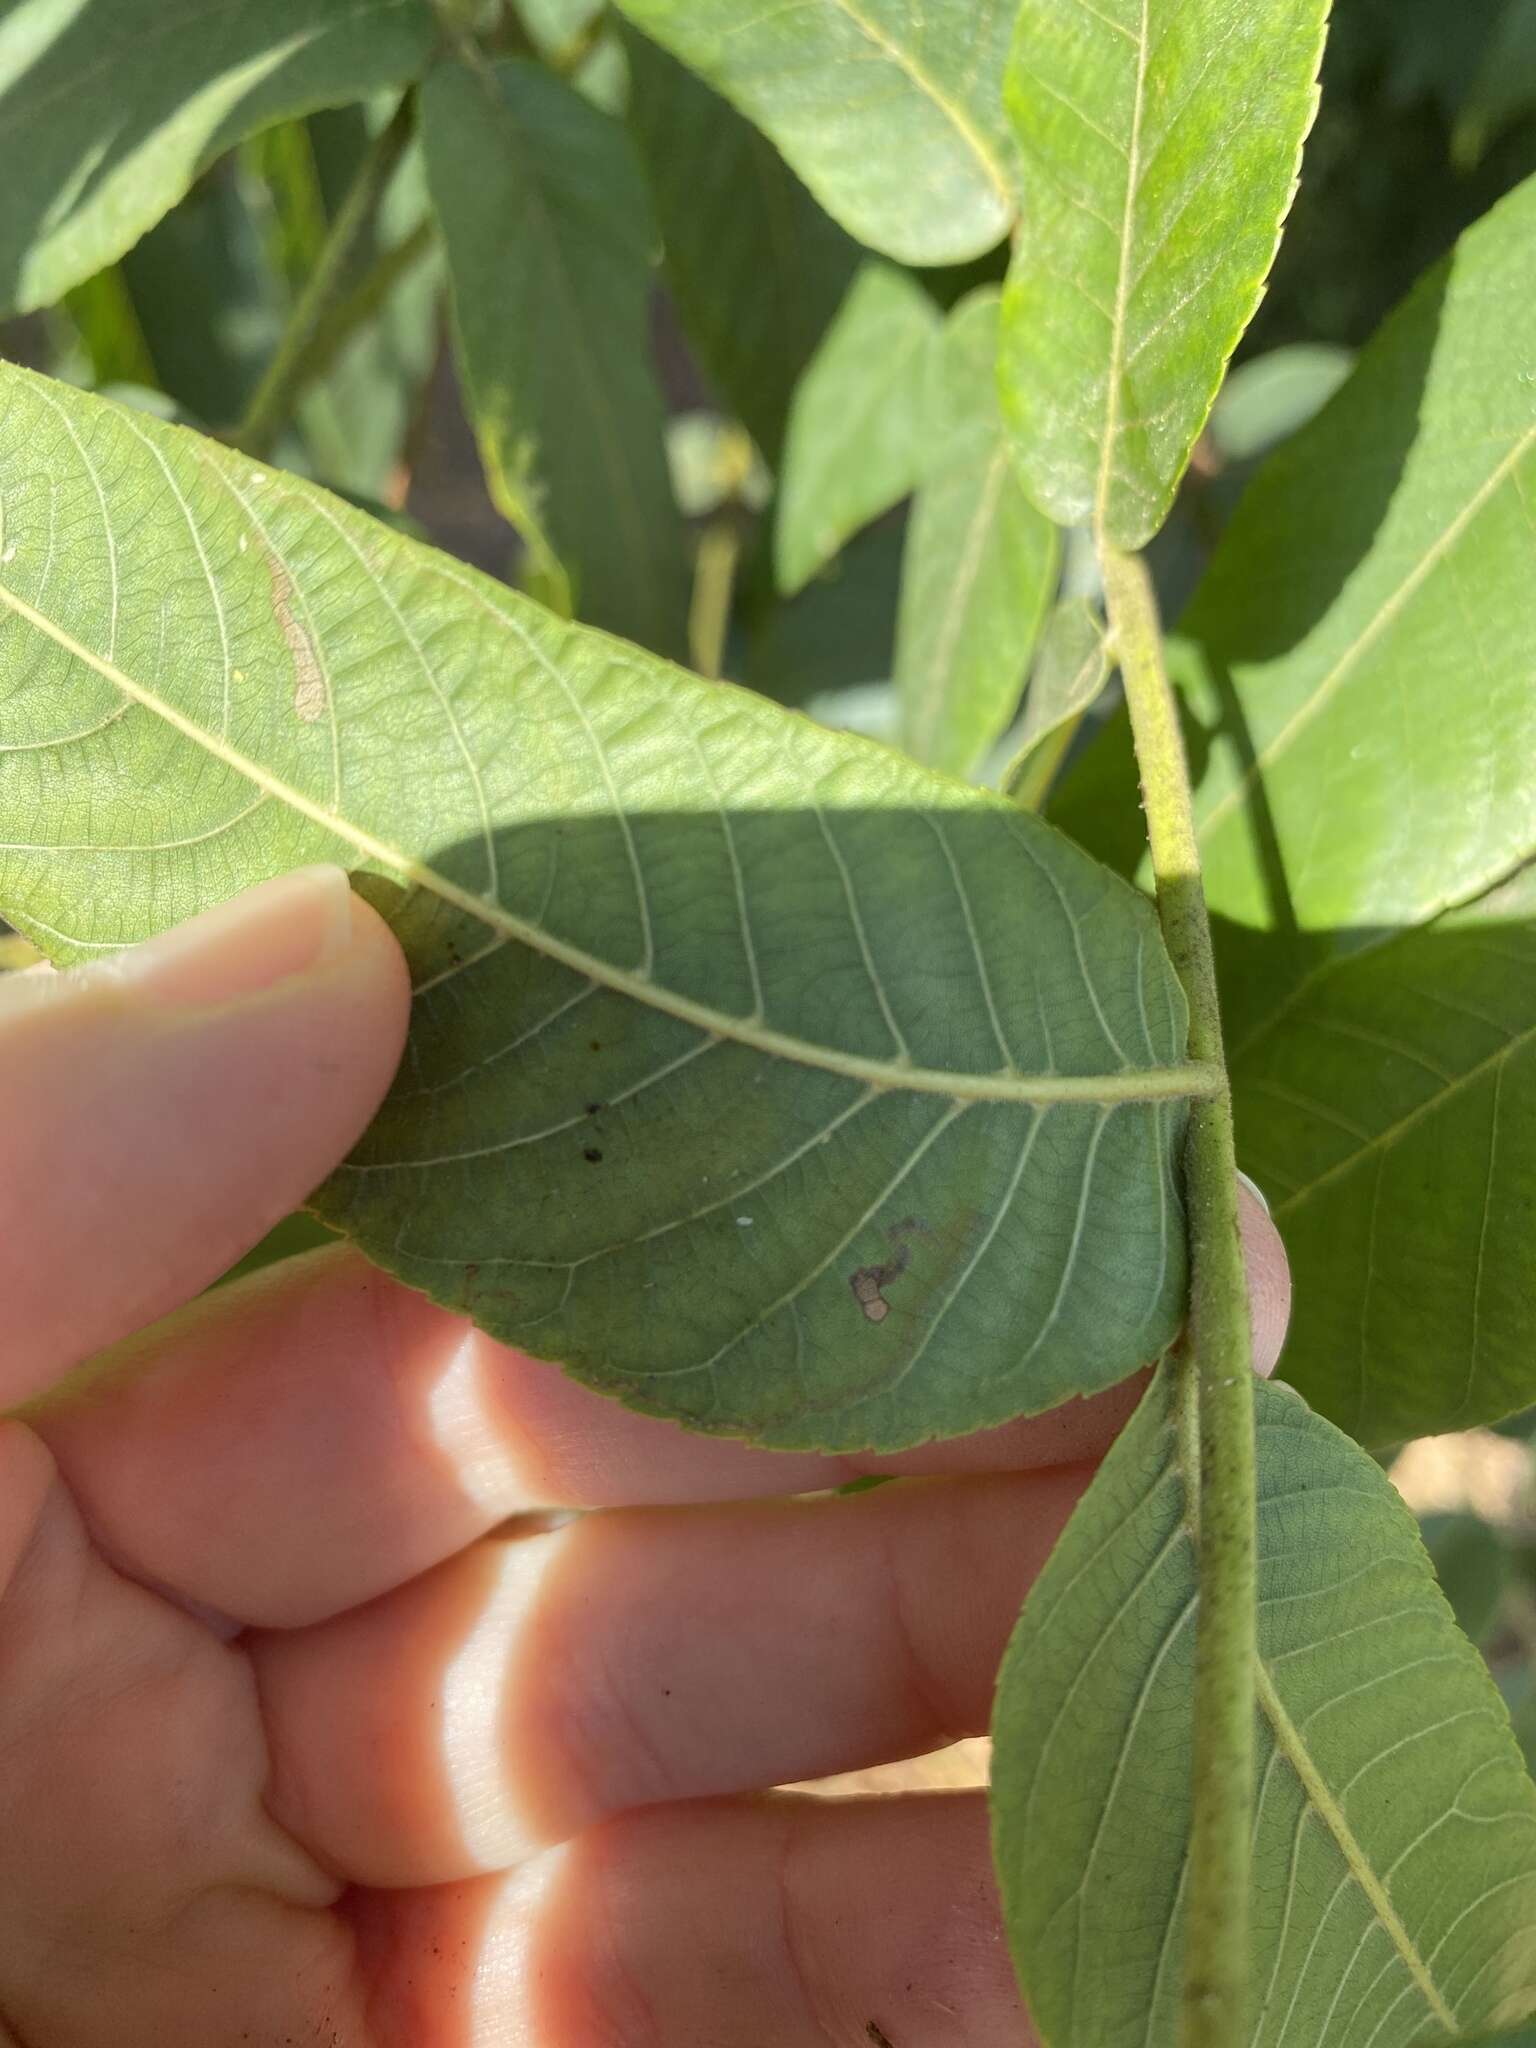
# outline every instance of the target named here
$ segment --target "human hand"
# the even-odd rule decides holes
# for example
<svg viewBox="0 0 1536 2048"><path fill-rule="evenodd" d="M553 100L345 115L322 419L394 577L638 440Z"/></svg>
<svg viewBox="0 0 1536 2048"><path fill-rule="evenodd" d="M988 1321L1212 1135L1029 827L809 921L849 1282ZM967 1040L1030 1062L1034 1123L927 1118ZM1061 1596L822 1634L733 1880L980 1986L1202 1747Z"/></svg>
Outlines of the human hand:
<svg viewBox="0 0 1536 2048"><path fill-rule="evenodd" d="M387 1086L405 1037L408 979L394 939L333 869L276 881L146 947L80 974L31 973L0 983L0 1399L14 1410L0 1425L0 2043L17 2048L828 2048L991 2048L1028 2036L997 1919L981 1794L912 1794L855 1803L760 1795L766 1787L915 1754L986 1725L995 1668L1024 1592L1139 1389L1133 1386L980 1436L890 1458L770 1454L636 1416L490 1340L335 1246L192 1299L313 1186L359 1135ZM1272 1365L1287 1312L1284 1258L1271 1225L1243 1194L1259 1354ZM787 1499L871 1471L905 1482L848 1498Z"/></svg>

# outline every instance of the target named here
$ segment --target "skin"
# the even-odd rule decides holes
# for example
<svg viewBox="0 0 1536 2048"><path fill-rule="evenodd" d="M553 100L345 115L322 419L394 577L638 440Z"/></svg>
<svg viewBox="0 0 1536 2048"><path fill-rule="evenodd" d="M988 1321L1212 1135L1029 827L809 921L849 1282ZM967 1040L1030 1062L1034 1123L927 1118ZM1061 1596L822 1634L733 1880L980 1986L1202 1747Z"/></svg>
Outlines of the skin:
<svg viewBox="0 0 1536 2048"><path fill-rule="evenodd" d="M767 1788L916 1754L986 1726L995 1669L1020 1601L1138 1388L892 1459L761 1453L632 1415L474 1332L337 1246L199 1295L350 1148L386 1089L405 1036L409 986L395 940L333 869L265 885L128 956L65 976L34 970L0 989L0 2041L7 2048L280 2048L862 2048L1015 2048L1030 2039L1001 1939L980 1793L826 1802ZM1244 1192L1258 1350L1273 1365L1289 1300L1280 1240ZM847 1498L800 1498L873 1470L902 1482Z"/></svg>

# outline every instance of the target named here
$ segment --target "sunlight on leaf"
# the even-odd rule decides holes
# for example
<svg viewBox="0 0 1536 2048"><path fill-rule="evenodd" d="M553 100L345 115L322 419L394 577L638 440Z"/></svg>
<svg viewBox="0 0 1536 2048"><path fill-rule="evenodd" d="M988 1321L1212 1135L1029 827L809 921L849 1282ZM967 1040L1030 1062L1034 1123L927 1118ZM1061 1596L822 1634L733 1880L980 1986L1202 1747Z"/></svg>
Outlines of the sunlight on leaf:
<svg viewBox="0 0 1536 2048"><path fill-rule="evenodd" d="M1007 94L1029 200L1004 299L1002 388L1021 474L1035 502L1064 526L1091 521L1118 547L1141 547L1162 525L1233 348L1256 307L1295 187L1301 144L1312 121L1328 0L1023 0L1013 40Z"/></svg>
<svg viewBox="0 0 1536 2048"><path fill-rule="evenodd" d="M425 66L435 34L428 0L262 0L260 7L208 7L199 0L32 0L5 10L0 39L0 313L46 305L118 257L186 192L197 172L223 150L270 122L408 82Z"/></svg>
<svg viewBox="0 0 1536 2048"><path fill-rule="evenodd" d="M995 246L1011 223L1016 203L1013 153L999 90L1012 13L1005 0L933 0L920 11L901 0L798 0L766 10L743 9L738 0L622 0L622 13L705 79L766 133L832 217L867 246L909 264L961 262Z"/></svg>

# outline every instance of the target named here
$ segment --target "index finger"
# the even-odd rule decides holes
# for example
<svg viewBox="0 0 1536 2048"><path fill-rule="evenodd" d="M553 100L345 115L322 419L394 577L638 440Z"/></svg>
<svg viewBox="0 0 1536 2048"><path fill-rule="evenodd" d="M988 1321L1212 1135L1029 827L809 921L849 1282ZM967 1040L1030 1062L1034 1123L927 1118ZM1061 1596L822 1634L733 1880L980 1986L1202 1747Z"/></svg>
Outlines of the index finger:
<svg viewBox="0 0 1536 2048"><path fill-rule="evenodd" d="M867 1474L955 1474L1027 1470L1096 1460L1135 1406L1142 1380L988 1432L891 1456L784 1453L696 1435L592 1393L557 1369L504 1347L367 1265L357 1253L339 1246L293 1260L205 1297L77 1375L24 1412L48 1444L102 1543L132 1574L242 1622L285 1627L323 1618L405 1583L512 1517L541 1511L728 1500L822 1490ZM1284 1313L1272 1275L1285 1261L1272 1225L1245 1193L1245 1232L1262 1315L1257 1341L1273 1358Z"/></svg>

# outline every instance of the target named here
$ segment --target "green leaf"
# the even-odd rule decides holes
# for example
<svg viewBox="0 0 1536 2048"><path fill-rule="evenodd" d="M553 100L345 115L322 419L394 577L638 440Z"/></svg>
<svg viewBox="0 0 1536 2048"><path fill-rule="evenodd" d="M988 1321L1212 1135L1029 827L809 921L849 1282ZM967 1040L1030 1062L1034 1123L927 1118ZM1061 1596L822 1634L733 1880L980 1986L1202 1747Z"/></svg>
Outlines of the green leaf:
<svg viewBox="0 0 1536 2048"><path fill-rule="evenodd" d="M1047 622L1031 673L1017 753L1002 777L1002 787L1017 802L1029 809L1039 808L1082 713L1095 701L1106 683L1111 665L1104 626L1097 609L1084 597L1061 601Z"/></svg>
<svg viewBox="0 0 1536 2048"><path fill-rule="evenodd" d="M902 0L809 0L781 9L744 9L739 0L621 0L622 13L725 96L769 137L830 215L867 246L910 264L945 264L978 255L998 242L1012 222L1016 204L1014 162L999 90L1012 13L1003 0L934 0L921 11Z"/></svg>
<svg viewBox="0 0 1536 2048"><path fill-rule="evenodd" d="M930 350L941 322L931 297L912 277L887 264L870 262L861 270L795 391L782 465L775 525L775 567L779 589L790 595L805 585L855 533L914 490L923 461Z"/></svg>
<svg viewBox="0 0 1536 2048"><path fill-rule="evenodd" d="M1207 891L1215 911L1247 923L1311 928L1416 923L1488 886L1536 850L1536 695L1530 688L1529 650L1536 635L1532 508L1536 503L1536 330L1520 315L1536 295L1536 179L1527 180L1470 231L1383 327L1340 392L1311 425L1279 448L1249 490L1182 625L1201 646L1225 725L1196 797ZM1272 858L1254 856L1257 809ZM1475 703L1477 715L1446 717L1446 705Z"/></svg>
<svg viewBox="0 0 1536 2048"><path fill-rule="evenodd" d="M626 1400L699 1426L787 1444L899 1444L971 1428L1116 1381L1169 1342L1183 1310L1183 1231L1175 1174L1187 1092L1208 1078L1184 1065L1186 1009L1145 902L1038 821L903 759L552 617L531 601L222 446L0 366L0 819L0 905L62 961L130 942L257 878L318 857L346 860L402 937L417 988L410 1049L394 1090L356 1154L317 1197L317 1213L410 1283Z"/></svg>
<svg viewBox="0 0 1536 2048"><path fill-rule="evenodd" d="M1210 416L1210 435L1221 457L1229 463L1242 463L1264 453L1314 418L1347 378L1353 359L1349 350L1317 344L1298 344L1268 351L1235 367L1222 387Z"/></svg>
<svg viewBox="0 0 1536 2048"><path fill-rule="evenodd" d="M1522 2026L1510 2031L1502 2031L1493 2034L1479 2033L1474 2040L1462 2035L1450 2037L1442 2034L1426 2037L1417 2044L1417 2048L1448 2048L1453 2039L1459 2048L1536 2048L1536 2026Z"/></svg>
<svg viewBox="0 0 1536 2048"><path fill-rule="evenodd" d="M1029 503L1010 463L993 372L997 349L998 293L983 287L959 303L946 322L937 358L927 438L930 453L909 525L896 640L896 671L906 747L920 760L962 774L969 773L1006 729L1018 705L1034 641L1055 588L1060 554L1057 529Z"/></svg>
<svg viewBox="0 0 1536 2048"><path fill-rule="evenodd" d="M685 646L686 562L665 460L663 405L650 363L648 312L654 230L625 130L539 66L510 60L479 74L456 62L440 63L422 88L422 128L430 187L447 247L461 373L492 496L526 540L537 577L568 580L577 615L666 652Z"/></svg>
<svg viewBox="0 0 1536 2048"><path fill-rule="evenodd" d="M0 40L0 314L45 305L117 258L186 192L198 170L242 137L275 120L407 82L425 66L435 37L427 0L263 0L260 6L209 8L199 0L112 0L111 6L80 6L76 0L34 0L7 10Z"/></svg>
<svg viewBox="0 0 1536 2048"><path fill-rule="evenodd" d="M1438 1579L1459 1628L1478 1646L1483 1646L1496 1625L1504 1592L1513 1574L1509 1548L1500 1530L1472 1512L1425 1515L1419 1527Z"/></svg>
<svg viewBox="0 0 1536 2048"><path fill-rule="evenodd" d="M1195 640L1180 662L1206 889L1213 908L1241 1158L1272 1198L1297 1282L1285 1374L1320 1409L1370 1443L1470 1425L1528 1406L1536 1396L1536 1263L1528 1221L1536 1196L1536 838L1536 703L1529 662L1536 635L1536 337L1523 311L1536 299L1536 180L1527 181L1476 225L1385 325L1324 413L1276 451L1249 488L1183 625ZM1134 771L1122 721L1076 773L1052 816L1124 872L1135 863L1127 829Z"/></svg>
<svg viewBox="0 0 1536 2048"><path fill-rule="evenodd" d="M1373 1461L1283 1387L1257 1387L1259 1644L1250 2048L1408 2048L1437 2025L1451 2032L1521 2019L1536 2007L1536 1799L1494 1686L1436 1589L1413 1519ZM1164 1367L1099 1472L1031 1593L1001 1669L994 1725L994 1840L1009 1936L1031 2010L1048 2048L1172 2048L1177 2033L1190 1794L1190 1724L1196 1609L1195 1551L1187 1473L1197 1448L1192 1389L1179 1369Z"/></svg>
<svg viewBox="0 0 1536 2048"><path fill-rule="evenodd" d="M1536 615L1536 338L1522 312L1536 294L1536 179L1478 224L1387 324L1326 412L1275 455L1249 490L1185 623L1201 647L1185 683L1192 710L1211 735L1196 801L1208 894L1222 917L1239 1146L1271 1194L1295 1264L1297 1308L1286 1373L1318 1405L1371 1442L1472 1424L1530 1404L1536 1389L1530 1344L1536 1277L1527 1218L1536 1199L1536 878L1519 873L1536 853L1536 697L1529 674Z"/></svg>
<svg viewBox="0 0 1536 2048"><path fill-rule="evenodd" d="M842 299L859 260L859 248L826 214L768 141L727 102L650 40L626 28L624 40L631 74L628 120L646 175L663 241L664 271L688 335L722 401L747 427L771 467L779 461L792 390Z"/></svg>
<svg viewBox="0 0 1536 2048"><path fill-rule="evenodd" d="M1536 1250L1529 1221L1536 1210L1536 870L1531 869L1470 908L1344 954L1326 951L1230 1049L1240 1154L1269 1197L1296 1275L1295 1312L1286 1352L1286 1377L1362 1440L1378 1444L1469 1425L1527 1407L1536 1388L1530 1333L1536 1324ZM1255 986L1274 986L1301 958L1282 946L1251 975ZM1245 948L1230 940L1223 949L1233 981L1241 979Z"/></svg>
<svg viewBox="0 0 1536 2048"><path fill-rule="evenodd" d="M1029 205L1006 287L1000 377L1020 471L1035 502L1064 526L1089 521L1118 547L1140 548L1163 523L1234 346L1258 303L1295 185L1302 141L1314 115L1326 0L1022 0L1009 64L1007 103L1020 144Z"/></svg>

